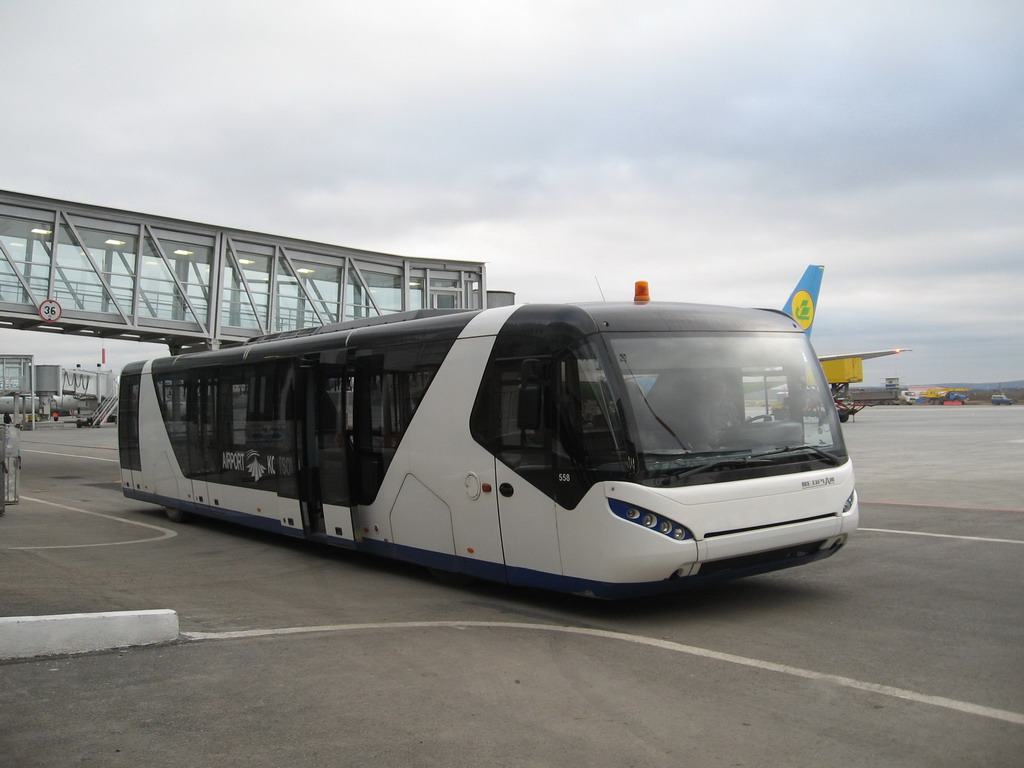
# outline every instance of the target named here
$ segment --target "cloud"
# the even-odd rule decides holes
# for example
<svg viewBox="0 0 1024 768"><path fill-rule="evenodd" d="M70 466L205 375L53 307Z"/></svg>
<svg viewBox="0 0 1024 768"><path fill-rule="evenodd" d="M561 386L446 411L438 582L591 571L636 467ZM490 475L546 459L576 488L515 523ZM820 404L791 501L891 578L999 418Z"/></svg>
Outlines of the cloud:
<svg viewBox="0 0 1024 768"><path fill-rule="evenodd" d="M969 3L701 2L522 2L500 6L468 2L124 2L7 2L4 17L11 34L0 52L0 92L9 110L0 132L6 152L4 187L19 191L405 255L487 261L489 287L514 290L524 302L630 298L634 279L649 279L656 298L778 307L807 262L827 265L815 341L824 354L850 339L916 348L899 360L923 379L939 379L967 365L983 379L1024 359L1020 345L1024 188L1024 48L1024 5L996 0Z"/></svg>

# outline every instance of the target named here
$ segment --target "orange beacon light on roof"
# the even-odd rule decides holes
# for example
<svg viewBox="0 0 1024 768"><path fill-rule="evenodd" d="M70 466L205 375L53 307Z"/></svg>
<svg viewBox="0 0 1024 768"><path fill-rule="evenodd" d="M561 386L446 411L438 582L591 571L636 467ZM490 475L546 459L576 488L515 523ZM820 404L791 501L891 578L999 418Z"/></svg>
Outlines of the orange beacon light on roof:
<svg viewBox="0 0 1024 768"><path fill-rule="evenodd" d="M638 304L648 303L650 299L649 285L647 281L636 281L635 286L635 291L634 302Z"/></svg>

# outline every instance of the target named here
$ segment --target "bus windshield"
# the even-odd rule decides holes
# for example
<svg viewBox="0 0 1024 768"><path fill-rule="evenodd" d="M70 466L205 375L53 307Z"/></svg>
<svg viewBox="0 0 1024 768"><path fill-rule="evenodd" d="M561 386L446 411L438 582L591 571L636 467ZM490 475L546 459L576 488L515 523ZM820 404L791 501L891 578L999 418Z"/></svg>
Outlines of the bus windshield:
<svg viewBox="0 0 1024 768"><path fill-rule="evenodd" d="M736 478L725 470L758 470L758 474L778 472L783 465L810 462L815 466L837 465L847 458L831 394L812 349L803 334L761 333L699 335L675 333L639 334L606 334L621 376L640 476L668 485Z"/></svg>

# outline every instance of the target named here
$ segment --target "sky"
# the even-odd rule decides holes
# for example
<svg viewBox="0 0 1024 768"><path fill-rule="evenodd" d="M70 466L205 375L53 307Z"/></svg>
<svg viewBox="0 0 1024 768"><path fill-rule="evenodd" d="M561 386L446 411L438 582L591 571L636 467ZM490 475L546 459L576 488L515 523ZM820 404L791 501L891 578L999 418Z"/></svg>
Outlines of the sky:
<svg viewBox="0 0 1024 768"><path fill-rule="evenodd" d="M812 340L819 355L907 347L913 352L864 362L865 384L878 385L891 375L911 384L1024 380L1024 3L1014 0L691 2L685 0L349 1L327 0L2 0L0 189L408 256L485 261L489 289L513 291L521 303L632 300L635 280L648 280L654 300L780 307L809 263L826 266ZM0 354L36 354L36 362L94 367L101 360L100 341L23 331L1 331ZM166 347L107 341L107 365L166 354Z"/></svg>

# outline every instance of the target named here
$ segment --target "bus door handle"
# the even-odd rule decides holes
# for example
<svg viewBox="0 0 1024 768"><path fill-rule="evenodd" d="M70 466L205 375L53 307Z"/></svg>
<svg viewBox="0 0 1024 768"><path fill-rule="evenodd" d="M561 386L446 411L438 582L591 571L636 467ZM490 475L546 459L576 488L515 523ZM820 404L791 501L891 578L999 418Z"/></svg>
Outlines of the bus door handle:
<svg viewBox="0 0 1024 768"><path fill-rule="evenodd" d="M513 486L509 483L505 482L500 484L498 489L500 494L505 497L509 497L513 496L514 492Z"/></svg>

